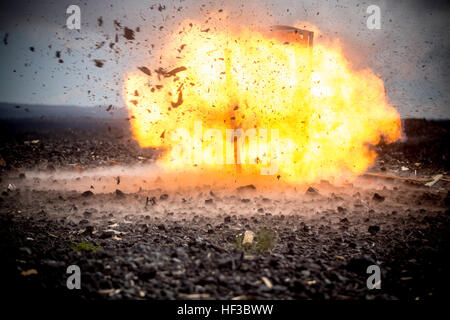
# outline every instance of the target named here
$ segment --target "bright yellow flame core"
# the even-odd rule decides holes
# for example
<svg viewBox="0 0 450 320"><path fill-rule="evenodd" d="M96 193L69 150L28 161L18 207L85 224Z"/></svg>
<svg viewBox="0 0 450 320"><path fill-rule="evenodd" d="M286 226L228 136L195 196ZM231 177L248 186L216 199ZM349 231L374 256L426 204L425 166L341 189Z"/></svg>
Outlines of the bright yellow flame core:
<svg viewBox="0 0 450 320"><path fill-rule="evenodd" d="M168 71L183 66L187 69L172 76L158 75L155 71L149 76L139 71L127 74L124 86L124 96L131 118L131 125L134 137L142 147L162 147L165 151L158 162L169 168L191 170L193 166L174 160L170 152L180 141L172 141L172 134L179 128L187 129L194 138L194 122L202 121L203 134L207 129L218 129L222 131L224 148L230 146L230 142L225 141L225 129L275 129L279 130L280 143L278 147L279 168L277 174L286 181L297 184L316 182L325 179L333 181L355 177L363 172L374 162L376 155L370 146L378 144L382 135L387 143L391 143L401 138L401 121L398 113L388 102L382 80L369 69L354 70L343 54L339 43L314 44L312 58L308 48L294 41L287 42L272 35L246 29L206 32L194 26L189 27L186 22L182 31L171 40L161 55ZM209 142L203 137L203 162L195 167L220 175L236 174L236 166L227 164L214 164L210 161L213 156L205 152ZM247 162L238 169L239 175L257 175L266 164L251 164ZM264 155L252 153L250 157L261 159Z"/></svg>

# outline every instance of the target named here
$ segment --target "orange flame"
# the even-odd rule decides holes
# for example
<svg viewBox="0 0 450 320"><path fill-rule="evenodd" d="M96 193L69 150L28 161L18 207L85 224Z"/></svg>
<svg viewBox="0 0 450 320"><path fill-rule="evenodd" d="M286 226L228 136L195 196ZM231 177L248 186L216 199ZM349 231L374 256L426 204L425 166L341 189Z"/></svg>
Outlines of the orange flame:
<svg viewBox="0 0 450 320"><path fill-rule="evenodd" d="M398 113L388 101L382 80L369 69L354 70L344 55L338 41L315 43L312 53L301 43L280 38L273 34L242 28L234 30L208 30L186 21L162 53L163 63L171 68L150 70L128 73L124 85L124 98L130 113L133 135L142 147L156 147L165 149L158 163L170 170L180 169L184 171L201 170L222 177L231 175L256 176L277 160L276 177L293 184L313 183L324 179L336 182L358 176L374 163L376 154L371 146L378 144L382 136L388 144L401 138L401 121ZM237 145L233 137L226 138L226 129L242 129L241 134L249 136L241 150L241 165L228 164L230 149L236 159ZM192 137L186 140L178 135L181 128ZM180 157L191 161L181 161L173 152L181 146ZM279 141L274 142L273 129L278 129Z"/></svg>

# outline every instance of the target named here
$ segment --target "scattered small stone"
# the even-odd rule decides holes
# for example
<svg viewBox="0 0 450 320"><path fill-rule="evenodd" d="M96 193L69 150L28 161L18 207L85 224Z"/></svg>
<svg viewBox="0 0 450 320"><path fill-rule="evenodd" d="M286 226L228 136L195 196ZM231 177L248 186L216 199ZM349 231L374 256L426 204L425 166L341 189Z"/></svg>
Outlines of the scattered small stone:
<svg viewBox="0 0 450 320"><path fill-rule="evenodd" d="M291 290L294 292L303 292L307 289L303 283L303 282L297 279L298 280L294 280L291 285Z"/></svg>
<svg viewBox="0 0 450 320"><path fill-rule="evenodd" d="M373 236L374 235L379 231L380 231L380 227L376 225L372 225L368 227L369 234L370 232Z"/></svg>
<svg viewBox="0 0 450 320"><path fill-rule="evenodd" d="M7 166L6 162L2 156L0 154L0 167L6 167Z"/></svg>
<svg viewBox="0 0 450 320"><path fill-rule="evenodd" d="M106 239L111 238L116 235L114 233L113 231L106 231L102 233L101 234L99 237L101 239Z"/></svg>
<svg viewBox="0 0 450 320"><path fill-rule="evenodd" d="M90 197L94 195L95 194L91 191L89 190L82 193L83 198L84 197Z"/></svg>
<svg viewBox="0 0 450 320"><path fill-rule="evenodd" d="M254 240L255 234L254 232L250 230L246 230L243 237L242 242L243 245L248 244L252 244Z"/></svg>
<svg viewBox="0 0 450 320"><path fill-rule="evenodd" d="M370 257L366 255L362 255L354 257L350 260L346 266L346 268L350 271L360 274L365 274L368 266L376 264L374 260Z"/></svg>
<svg viewBox="0 0 450 320"><path fill-rule="evenodd" d="M374 194L372 199L375 201L379 202L383 202L385 199L385 197L380 195L381 194L375 193Z"/></svg>
<svg viewBox="0 0 450 320"><path fill-rule="evenodd" d="M36 269L28 269L30 270L22 271L21 274L23 276L37 275L38 273Z"/></svg>
<svg viewBox="0 0 450 320"><path fill-rule="evenodd" d="M146 203L145 207L147 207L149 203L151 203L153 207L155 204L156 206L156 197L150 197L152 198L147 197L146 199Z"/></svg>
<svg viewBox="0 0 450 320"><path fill-rule="evenodd" d="M261 276L261 279L268 288L271 289L273 288L273 284L272 283L268 278L263 276L262 278Z"/></svg>
<svg viewBox="0 0 450 320"><path fill-rule="evenodd" d="M142 268L139 269L138 277L143 280L149 280L155 278L157 271L155 267L149 264L145 264Z"/></svg>
<svg viewBox="0 0 450 320"><path fill-rule="evenodd" d="M121 190L117 189L116 189L115 193L117 198L125 198L125 195Z"/></svg>
<svg viewBox="0 0 450 320"><path fill-rule="evenodd" d="M25 254L30 255L32 254L32 250L30 248L26 247L21 247L19 250L22 252L27 253Z"/></svg>
<svg viewBox="0 0 450 320"><path fill-rule="evenodd" d="M307 187L309 188L307 189L305 194L307 195L314 196L319 195L319 194L318 190L310 186L311 187Z"/></svg>
<svg viewBox="0 0 450 320"><path fill-rule="evenodd" d="M249 185L237 187L239 188L235 189L239 192L248 191L252 191L256 190L256 187L252 184Z"/></svg>
<svg viewBox="0 0 450 320"><path fill-rule="evenodd" d="M52 268L56 268L63 267L66 265L65 263L61 261L49 260L43 260L42 259L41 264L48 266Z"/></svg>
<svg viewBox="0 0 450 320"><path fill-rule="evenodd" d="M168 194L163 194L160 196L160 200L164 200L168 199L169 195L168 197Z"/></svg>
<svg viewBox="0 0 450 320"><path fill-rule="evenodd" d="M87 218L92 216L92 212L86 211L83 213L83 216Z"/></svg>

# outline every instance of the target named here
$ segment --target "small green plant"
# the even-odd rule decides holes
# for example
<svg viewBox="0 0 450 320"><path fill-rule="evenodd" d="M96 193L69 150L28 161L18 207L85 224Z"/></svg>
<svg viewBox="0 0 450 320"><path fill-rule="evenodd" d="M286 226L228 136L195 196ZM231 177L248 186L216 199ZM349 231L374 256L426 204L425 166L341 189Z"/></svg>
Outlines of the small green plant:
<svg viewBox="0 0 450 320"><path fill-rule="evenodd" d="M252 242L243 243L244 238L244 234L239 235L234 239L233 245L236 250L243 251L247 253L254 254L259 254L270 251L273 249L276 243L276 232L267 228L263 228L257 231Z"/></svg>
<svg viewBox="0 0 450 320"><path fill-rule="evenodd" d="M100 249L100 245L96 245L90 242L83 241L79 243L71 247L75 251L96 251Z"/></svg>

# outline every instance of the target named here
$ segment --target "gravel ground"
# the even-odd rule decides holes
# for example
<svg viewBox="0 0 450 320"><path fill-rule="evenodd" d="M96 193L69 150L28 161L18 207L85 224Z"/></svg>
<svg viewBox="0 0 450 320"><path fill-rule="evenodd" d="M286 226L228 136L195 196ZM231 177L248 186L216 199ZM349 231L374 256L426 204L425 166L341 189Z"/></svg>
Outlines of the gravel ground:
<svg viewBox="0 0 450 320"><path fill-rule="evenodd" d="M89 124L55 127L50 122L31 124L3 122L1 129L0 226L1 273L7 276L4 289L21 297L76 297L82 299L391 299L424 300L448 298L450 214L450 185L442 180L430 188L418 183L361 177L352 184L337 187L325 182L309 187L269 192L252 187L228 189L206 185L192 189L165 188L163 181L136 182L136 177L116 174L117 168L151 166L157 154L155 150L141 150L129 135L126 122L93 122ZM413 120L405 124L408 140L388 146L377 146L381 155L371 171L391 175L426 177L448 171L448 123ZM266 246L258 251L240 246L239 237L249 229L261 238L267 234ZM368 265L379 264L381 271L381 290L369 290L366 285ZM74 264L81 268L81 290L68 290L66 268ZM87 175L94 170L106 167L110 169Z"/></svg>

